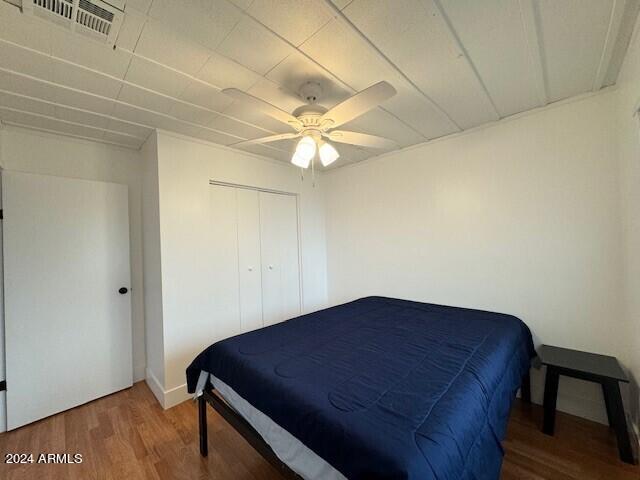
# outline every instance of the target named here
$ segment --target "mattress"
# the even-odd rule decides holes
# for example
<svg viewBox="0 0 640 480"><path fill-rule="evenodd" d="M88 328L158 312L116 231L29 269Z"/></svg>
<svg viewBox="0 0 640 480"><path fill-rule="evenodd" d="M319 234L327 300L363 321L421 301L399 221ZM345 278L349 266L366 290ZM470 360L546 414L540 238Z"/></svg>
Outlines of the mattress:
<svg viewBox="0 0 640 480"><path fill-rule="evenodd" d="M213 375L202 371L196 389L196 397L201 395L208 380L219 396L252 426L271 448L279 459L283 462L292 470L306 480L345 480L344 476L329 464L298 440L268 417L254 407L239 395L230 387Z"/></svg>
<svg viewBox="0 0 640 480"><path fill-rule="evenodd" d="M187 369L188 391L195 392L201 372L212 374L251 406L293 437L343 476L351 479L498 479L503 453L500 442L504 437L511 403L535 353L528 328L516 317L496 313L379 297L367 297L218 342L201 353Z"/></svg>

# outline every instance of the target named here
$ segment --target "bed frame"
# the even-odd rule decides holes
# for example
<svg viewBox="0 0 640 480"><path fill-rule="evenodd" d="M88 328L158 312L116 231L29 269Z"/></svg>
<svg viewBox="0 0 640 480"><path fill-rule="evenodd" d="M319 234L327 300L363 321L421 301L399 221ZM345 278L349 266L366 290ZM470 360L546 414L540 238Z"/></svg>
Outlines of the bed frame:
<svg viewBox="0 0 640 480"><path fill-rule="evenodd" d="M302 477L297 474L278 458L276 454L257 431L239 414L218 395L208 380L202 394L198 398L199 437L200 453L203 458L208 456L208 437L206 404L210 405L265 459L287 480L302 480ZM526 404L531 404L531 393L530 376L528 371L522 379L521 390L521 398Z"/></svg>
<svg viewBox="0 0 640 480"><path fill-rule="evenodd" d="M215 390L208 381L206 386L198 400L199 433L200 449L200 455L207 458L208 452L208 438L206 414L207 403L212 407L239 433L243 436L252 447L276 469L286 480L302 480L302 478L292 470L283 462L278 458L269 445L265 442L261 436L246 420L224 401L220 396L215 393Z"/></svg>

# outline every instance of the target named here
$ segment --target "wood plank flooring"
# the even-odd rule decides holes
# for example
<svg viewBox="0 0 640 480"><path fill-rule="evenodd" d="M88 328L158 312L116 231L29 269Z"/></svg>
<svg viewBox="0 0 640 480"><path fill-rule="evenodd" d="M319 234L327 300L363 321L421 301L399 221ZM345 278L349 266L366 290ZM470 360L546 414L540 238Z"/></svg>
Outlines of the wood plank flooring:
<svg viewBox="0 0 640 480"><path fill-rule="evenodd" d="M167 411L163 411L146 385L142 381L131 388L13 431L0 435L0 480L57 479L99 480L148 479L160 480L177 479L281 480L280 475L265 461L212 409L208 409L209 435L209 457L203 460L198 454L197 411L195 402L186 402ZM562 413L558 414L555 438L540 433L541 408L516 403L512 412L507 438L504 444L506 452L502 480L538 480L543 479L574 480L640 480L640 467L624 464L618 459L615 438L608 427ZM34 453L36 461L38 453L80 453L84 458L82 464L36 464L8 465L4 463L5 453Z"/></svg>

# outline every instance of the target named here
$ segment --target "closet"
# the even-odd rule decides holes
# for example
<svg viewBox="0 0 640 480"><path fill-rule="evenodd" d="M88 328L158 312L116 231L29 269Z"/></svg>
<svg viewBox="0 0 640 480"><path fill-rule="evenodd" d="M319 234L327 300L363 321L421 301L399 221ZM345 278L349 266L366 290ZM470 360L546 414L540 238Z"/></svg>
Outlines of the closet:
<svg viewBox="0 0 640 480"><path fill-rule="evenodd" d="M212 280L213 296L216 314L215 335L220 339L280 322L300 314L301 307L300 290L300 273L298 243L297 197L293 194L259 190L255 188L215 183L210 184L211 227L214 269L215 273Z"/></svg>

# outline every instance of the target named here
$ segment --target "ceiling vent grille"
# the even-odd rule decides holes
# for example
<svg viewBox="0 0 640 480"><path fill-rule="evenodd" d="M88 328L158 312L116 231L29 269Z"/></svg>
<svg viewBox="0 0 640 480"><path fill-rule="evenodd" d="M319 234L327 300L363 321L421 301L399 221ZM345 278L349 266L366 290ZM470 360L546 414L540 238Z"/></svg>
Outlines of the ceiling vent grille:
<svg viewBox="0 0 640 480"><path fill-rule="evenodd" d="M68 0L33 0L34 5L49 12L54 15L64 17L62 18L71 19L72 13L73 3Z"/></svg>
<svg viewBox="0 0 640 480"><path fill-rule="evenodd" d="M79 24L101 34L108 36L114 17L113 13L105 9L86 0L79 0L79 7L77 11L76 20Z"/></svg>
<svg viewBox="0 0 640 480"><path fill-rule="evenodd" d="M30 14L53 22L65 28L91 37L97 40L111 44L115 43L124 13L124 0L113 0L109 3L101 0L25 0L23 4L23 10L26 14Z"/></svg>

